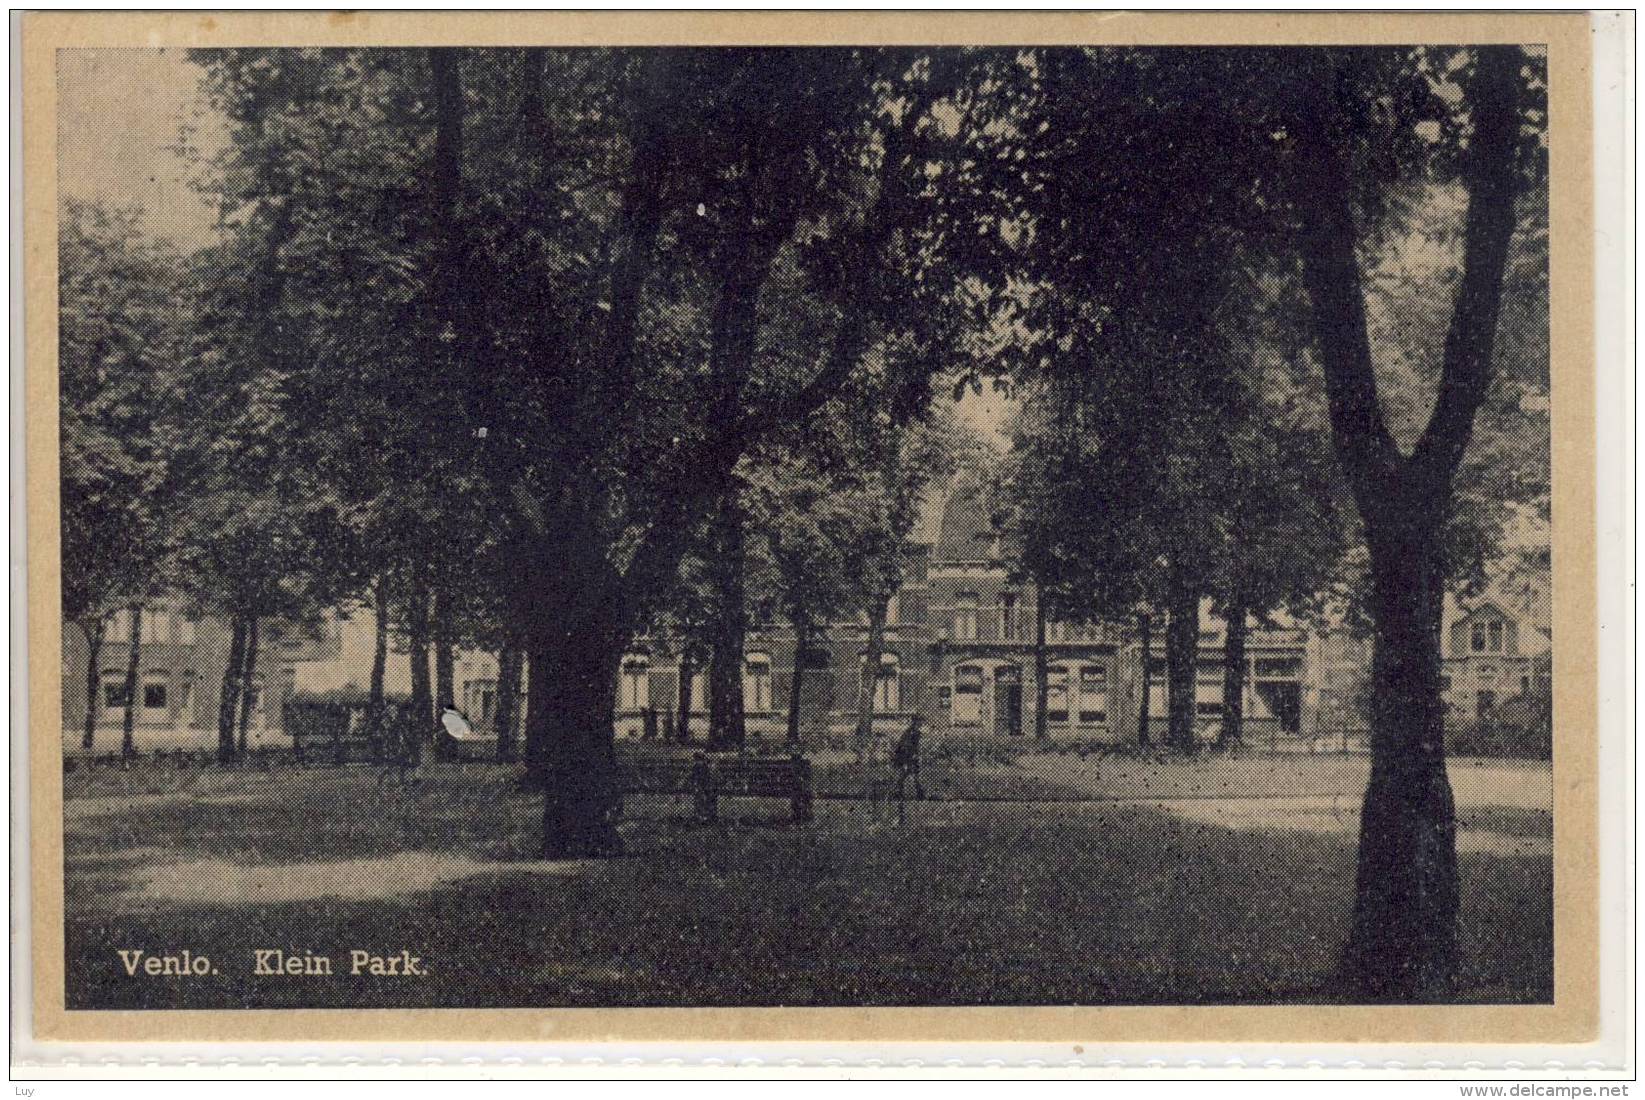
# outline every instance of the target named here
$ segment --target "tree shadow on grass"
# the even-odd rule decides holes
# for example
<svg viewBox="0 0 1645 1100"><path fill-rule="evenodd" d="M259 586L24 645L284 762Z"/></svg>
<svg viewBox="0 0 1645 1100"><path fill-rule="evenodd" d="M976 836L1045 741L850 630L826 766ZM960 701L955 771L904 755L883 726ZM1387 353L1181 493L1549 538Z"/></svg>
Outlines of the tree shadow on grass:
<svg viewBox="0 0 1645 1100"><path fill-rule="evenodd" d="M1277 828L1226 828L1140 804L915 806L905 827L849 803L819 801L815 826L790 827L778 802L727 800L721 825L695 827L676 800L632 800L625 832L631 858L562 864L563 874L489 857L500 835L533 836L537 802L528 796L436 791L414 827L394 812L367 813L333 789L211 807L206 830L198 810L168 803L134 810L118 835L171 854L170 861L112 859L131 840L106 832L73 834L68 851L68 992L72 1007L1199 1004L1336 1002L1329 980L1352 906L1353 836ZM1547 1001L1552 992L1551 861L1547 857L1462 856L1464 972L1459 1001ZM323 979L252 974L256 948L332 954L409 952L426 960L428 980L339 974ZM163 983L127 976L116 950L122 947L207 953L218 975ZM205 862L252 882L299 876L258 893L214 887ZM371 887L331 887L351 873Z"/></svg>

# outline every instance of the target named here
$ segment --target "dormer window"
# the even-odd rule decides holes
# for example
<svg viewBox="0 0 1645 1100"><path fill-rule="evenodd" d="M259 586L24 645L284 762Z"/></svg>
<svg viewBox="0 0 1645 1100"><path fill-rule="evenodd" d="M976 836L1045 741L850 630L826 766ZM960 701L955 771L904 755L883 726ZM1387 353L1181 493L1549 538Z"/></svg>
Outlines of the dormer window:
<svg viewBox="0 0 1645 1100"><path fill-rule="evenodd" d="M1502 620L1494 619L1484 622L1477 622L1472 625L1470 635L1470 648L1473 653L1499 653L1503 651L1504 633Z"/></svg>

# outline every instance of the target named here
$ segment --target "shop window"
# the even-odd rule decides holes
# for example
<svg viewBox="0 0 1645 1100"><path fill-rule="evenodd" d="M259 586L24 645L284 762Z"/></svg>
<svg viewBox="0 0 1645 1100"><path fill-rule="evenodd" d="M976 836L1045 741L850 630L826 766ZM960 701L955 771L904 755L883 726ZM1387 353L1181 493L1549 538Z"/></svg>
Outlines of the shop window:
<svg viewBox="0 0 1645 1100"><path fill-rule="evenodd" d="M1078 712L1080 722L1087 724L1106 723L1107 668L1100 665L1085 665L1080 671Z"/></svg>
<svg viewBox="0 0 1645 1100"><path fill-rule="evenodd" d="M961 723L974 723L980 721L983 684L983 670L978 666L968 665L956 668L952 704L953 721Z"/></svg>
<svg viewBox="0 0 1645 1100"><path fill-rule="evenodd" d="M644 659L631 657L624 660L621 667L619 690L619 708L626 711L644 710L650 706L649 677L649 663Z"/></svg>
<svg viewBox="0 0 1645 1100"><path fill-rule="evenodd" d="M1070 682L1069 669L1059 666L1048 669L1046 697L1047 721L1055 723L1066 723L1069 719L1070 710L1069 693Z"/></svg>

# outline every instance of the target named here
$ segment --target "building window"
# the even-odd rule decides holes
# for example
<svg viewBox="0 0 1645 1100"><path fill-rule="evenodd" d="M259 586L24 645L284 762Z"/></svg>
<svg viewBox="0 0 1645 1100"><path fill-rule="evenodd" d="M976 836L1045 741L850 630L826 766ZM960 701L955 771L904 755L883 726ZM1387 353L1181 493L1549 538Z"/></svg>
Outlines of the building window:
<svg viewBox="0 0 1645 1100"><path fill-rule="evenodd" d="M196 641L196 624L194 620L182 614L178 614L172 618L172 640L175 644L186 645L193 645Z"/></svg>
<svg viewBox="0 0 1645 1100"><path fill-rule="evenodd" d="M1056 723L1067 723L1070 714L1069 695L1069 670L1065 667L1059 666L1048 669L1046 697L1047 720Z"/></svg>
<svg viewBox="0 0 1645 1100"><path fill-rule="evenodd" d="M1494 709L1495 692L1487 690L1482 690L1477 694L1476 707L1476 717L1482 719L1488 717Z"/></svg>
<svg viewBox="0 0 1645 1100"><path fill-rule="evenodd" d="M898 593L893 593L887 601L885 624L889 626L895 626L899 624L900 610Z"/></svg>
<svg viewBox="0 0 1645 1100"><path fill-rule="evenodd" d="M490 679L475 679L466 682L464 688L464 713L474 726L488 727L494 724L496 716L497 681Z"/></svg>
<svg viewBox="0 0 1645 1100"><path fill-rule="evenodd" d="M973 640L977 639L978 619L978 597L976 593L960 593L957 598L954 620L954 636L956 640Z"/></svg>
<svg viewBox="0 0 1645 1100"><path fill-rule="evenodd" d="M772 708L772 677L770 657L763 654L750 654L745 661L743 685L745 711L752 713L769 712Z"/></svg>
<svg viewBox="0 0 1645 1100"><path fill-rule="evenodd" d="M1080 722L1087 724L1106 723L1107 669L1100 665L1084 665L1080 672L1078 713Z"/></svg>
<svg viewBox="0 0 1645 1100"><path fill-rule="evenodd" d="M1066 641L1068 636L1068 629L1065 623L1053 620L1046 623L1046 638L1048 642L1060 643Z"/></svg>
<svg viewBox="0 0 1645 1100"><path fill-rule="evenodd" d="M1286 657L1284 658L1257 658L1254 663L1254 675L1260 678L1285 679L1296 679L1301 673L1301 662L1299 658Z"/></svg>
<svg viewBox="0 0 1645 1100"><path fill-rule="evenodd" d="M112 710L123 710L127 705L126 674L124 670L110 669L103 672L101 680L104 708Z"/></svg>
<svg viewBox="0 0 1645 1100"><path fill-rule="evenodd" d="M964 723L975 723L980 721L983 684L983 671L979 666L967 665L956 668L952 706L953 721Z"/></svg>
<svg viewBox="0 0 1645 1100"><path fill-rule="evenodd" d="M898 666L898 660L895 655L883 654L874 687L874 708L876 712L883 713L895 712L900 709L900 688Z"/></svg>
<svg viewBox="0 0 1645 1100"><path fill-rule="evenodd" d="M192 722L193 696L193 679L185 678L181 687L179 705L179 711L184 717L185 722Z"/></svg>
<svg viewBox="0 0 1645 1100"><path fill-rule="evenodd" d="M1474 623L1471 630L1471 650L1476 653L1484 652L1486 647L1486 635L1484 623Z"/></svg>
<svg viewBox="0 0 1645 1100"><path fill-rule="evenodd" d="M1222 663L1214 660L1199 660L1196 664L1196 677L1200 682L1222 681L1224 674L1224 668Z"/></svg>
<svg viewBox="0 0 1645 1100"><path fill-rule="evenodd" d="M168 686L166 680L160 677L151 677L145 680L142 693L142 700L145 716L152 717L149 712L165 712L168 708Z"/></svg>
<svg viewBox="0 0 1645 1100"><path fill-rule="evenodd" d="M936 690L936 699L938 708L946 710L950 708L951 704L952 689L946 685L939 685Z"/></svg>
<svg viewBox="0 0 1645 1100"><path fill-rule="evenodd" d="M649 682L649 664L645 659L631 657L624 660L621 667L619 698L619 708L626 711L644 710L648 708L650 703Z"/></svg>
<svg viewBox="0 0 1645 1100"><path fill-rule="evenodd" d="M1004 592L1001 597L1002 637L1007 640L1014 640L1018 635L1017 595L1013 592Z"/></svg>
<svg viewBox="0 0 1645 1100"><path fill-rule="evenodd" d="M1527 674L1520 677L1520 686L1521 694L1528 694L1530 690L1530 678Z"/></svg>
<svg viewBox="0 0 1645 1100"><path fill-rule="evenodd" d="M1499 620L1493 620L1487 624L1488 638L1488 647L1491 652L1496 653L1501 652L1503 648L1503 623Z"/></svg>

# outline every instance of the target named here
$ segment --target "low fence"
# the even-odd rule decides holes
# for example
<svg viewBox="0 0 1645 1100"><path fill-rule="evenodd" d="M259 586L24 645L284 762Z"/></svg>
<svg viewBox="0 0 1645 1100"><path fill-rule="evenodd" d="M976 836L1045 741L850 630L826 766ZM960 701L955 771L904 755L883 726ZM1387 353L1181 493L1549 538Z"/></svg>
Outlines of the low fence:
<svg viewBox="0 0 1645 1100"><path fill-rule="evenodd" d="M383 764L397 759L411 725L405 713L397 713L379 736L371 736L361 715L341 704L317 703L288 706L281 742L259 744L234 757L234 762L257 768L357 763ZM1161 758L1182 755L1164 743L1165 728L1158 728L1147 746L1106 736L997 737L928 732L921 749L924 759L950 766L1011 766L1026 757L1101 758ZM1199 726L1194 755L1339 756L1368 753L1371 732L1362 726L1309 735L1262 728L1248 729L1237 745L1217 745L1215 725ZM1447 751L1451 756L1551 760L1551 727L1474 720L1447 727ZM787 757L797 750L806 756L845 757L863 761L887 760L897 734L878 728L866 741L852 732L810 732L796 747L780 736L752 731L738 751L748 757ZM216 745L147 748L128 755L110 749L88 752L65 748L65 768L155 764L183 768L217 763ZM690 742L619 737L617 750L622 758L661 757L706 747L700 734ZM459 746L461 756L474 762L496 759L496 739L484 738ZM430 730L423 746L423 759L441 756L439 730Z"/></svg>

